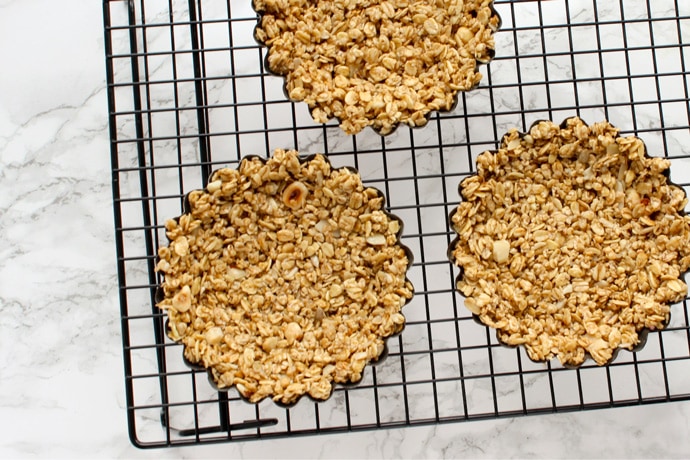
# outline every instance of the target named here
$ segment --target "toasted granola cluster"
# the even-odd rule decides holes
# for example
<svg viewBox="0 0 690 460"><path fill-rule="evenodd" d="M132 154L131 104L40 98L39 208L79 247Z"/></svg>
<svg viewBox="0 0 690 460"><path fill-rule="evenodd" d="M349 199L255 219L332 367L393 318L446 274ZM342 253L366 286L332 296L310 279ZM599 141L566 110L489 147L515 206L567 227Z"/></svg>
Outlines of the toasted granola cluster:
<svg viewBox="0 0 690 460"><path fill-rule="evenodd" d="M526 135L513 130L504 137L500 150L481 154L477 161L477 174L464 180L460 188L463 199L451 220L458 237L451 248L452 261L463 268L456 287L465 295L465 306L485 324L497 329L499 340L510 345L524 345L531 359L542 361L557 356L564 365L580 365L589 354L599 365L609 362L617 348L632 349L638 342L641 329L662 329L668 323L671 303L682 300L687 295L687 287L680 277L690 266L690 219L683 211L687 201L684 190L669 183L665 174L671 163L667 159L646 157L644 144L638 137L618 137L618 131L606 121L588 127L581 119L571 118L560 127L550 122L537 123Z"/></svg>
<svg viewBox="0 0 690 460"><path fill-rule="evenodd" d="M499 26L499 17L492 9L490 0L440 0L436 1L392 0L254 0L255 10L262 16L255 33L258 41L268 46L268 66L270 70L286 77L286 90L290 99L307 103L316 122L323 123L334 117L340 120L342 130L353 135L369 125L382 134L390 133L400 122L419 127L427 123L426 115L432 110L451 110L457 92L472 89L483 77L477 70L477 62L486 63L491 59L494 47L493 34Z"/></svg>
<svg viewBox="0 0 690 460"><path fill-rule="evenodd" d="M209 368L211 377L220 389L234 386L252 403L269 396L282 403L292 403L305 393L319 400L331 395L333 383L360 381L365 364L381 357L385 338L402 330L405 320L400 310L414 293L406 274L409 262L405 248L399 244L400 221L383 211L384 199L377 190L363 187L358 174L346 168L333 169L321 154L302 161L295 151L276 150L272 159L244 159L238 169L218 169L205 189L189 193L189 212L165 224L170 245L160 249L157 270L165 276L161 287L164 297L157 305L168 313L169 337L184 344L184 356L191 362Z"/></svg>

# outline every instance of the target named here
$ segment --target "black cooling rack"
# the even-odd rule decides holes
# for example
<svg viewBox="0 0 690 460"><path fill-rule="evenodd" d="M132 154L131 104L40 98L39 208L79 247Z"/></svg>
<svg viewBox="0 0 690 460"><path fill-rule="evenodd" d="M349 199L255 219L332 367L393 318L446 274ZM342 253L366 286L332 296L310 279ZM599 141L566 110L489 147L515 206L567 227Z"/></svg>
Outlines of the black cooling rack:
<svg viewBox="0 0 690 460"><path fill-rule="evenodd" d="M281 80L267 74L262 62L265 52L252 40L256 17L247 0L104 0L104 16L115 224L128 418L132 443L145 447L240 440L408 426L673 401L690 399L690 332L687 301L673 306L671 324L662 332L651 333L642 352L622 352L612 364L602 368L587 364L576 370L530 362L523 350L499 347L492 332L474 323L452 286L456 271L444 257L451 238L447 216L459 200L457 186L472 170L477 154L496 147L502 133L514 126L524 130L536 119L560 120L577 114L590 123L607 118L627 135L635 133L645 141L651 154L672 158L672 179L687 189L690 182L690 3L685 0L611 0L495 1L504 25L496 37L496 55L478 89L460 96L457 108L452 113L434 114L424 129L402 127L384 139L369 129L354 137L344 135L335 123L315 125L304 106L286 101ZM152 304L158 278L153 269L157 247L165 242L163 221L180 213L184 194L205 184L210 171L221 166L236 166L240 158L251 153L265 156L275 148L295 148L304 153L326 152L334 165L356 166L366 183L386 192L388 208L406 222L403 242L413 250L416 261L409 274L416 288L416 298L404 309L408 322L403 335L389 342L390 354L381 365L368 368L362 383L351 389L338 388L331 399L319 404L304 400L289 410L267 401L254 405L241 401L235 391L214 392L204 372L191 370L183 364L181 347L165 338L164 317Z"/></svg>

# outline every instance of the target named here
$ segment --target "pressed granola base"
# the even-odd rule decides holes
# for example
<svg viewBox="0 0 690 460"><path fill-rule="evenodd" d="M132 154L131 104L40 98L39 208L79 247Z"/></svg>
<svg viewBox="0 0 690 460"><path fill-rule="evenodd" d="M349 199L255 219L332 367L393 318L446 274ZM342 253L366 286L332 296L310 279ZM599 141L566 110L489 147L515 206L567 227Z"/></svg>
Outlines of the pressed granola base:
<svg viewBox="0 0 690 460"><path fill-rule="evenodd" d="M305 393L318 400L329 398L334 383L358 382L367 363L378 360L384 350L384 339L403 330L405 320L400 308L413 296L413 289L405 274L411 261L409 251L399 243L400 221L383 210L384 199L378 190L363 187L358 174L347 168L333 169L322 154L304 160L294 151L276 150L271 159L245 158L238 169L216 170L205 190L198 190L188 194L189 210L179 218L165 223L170 245L160 249L157 270L164 275L158 307L167 312L170 338L183 344L185 359L209 369L212 381L220 388L236 387L242 396L254 403L268 396L283 404L293 403Z"/></svg>
<svg viewBox="0 0 690 460"><path fill-rule="evenodd" d="M513 130L504 137L500 150L481 154L477 161L477 174L462 181L460 189L463 199L452 217L452 227L458 235L448 254L462 270L456 286L465 297L465 305L484 324L496 329L499 340L508 345L524 345L531 359L541 362L557 356L564 365L580 365L589 354L600 366L610 361L618 348L632 349L639 343L641 331L663 329L669 320L670 304L684 299L688 289L681 276L690 265L690 217L684 214L687 199L683 189L668 183L669 160L647 157L643 142L637 137L621 137L607 121L588 126L582 120L571 117L560 126L547 121L536 123L526 135Z"/></svg>
<svg viewBox="0 0 690 460"><path fill-rule="evenodd" d="M477 68L478 63L488 63L493 56L494 43L493 34L498 28L500 21L489 0L443 0L432 2L405 0L254 0L254 8L261 16L255 32L256 39L268 47L267 66L273 72L286 78L285 91L291 100L307 102L315 122L324 123L334 117L339 119L341 128L348 134L356 134L369 125L381 134L391 133L399 123L422 127L426 122L429 111L449 110L454 106L456 93L473 88L482 77Z"/></svg>

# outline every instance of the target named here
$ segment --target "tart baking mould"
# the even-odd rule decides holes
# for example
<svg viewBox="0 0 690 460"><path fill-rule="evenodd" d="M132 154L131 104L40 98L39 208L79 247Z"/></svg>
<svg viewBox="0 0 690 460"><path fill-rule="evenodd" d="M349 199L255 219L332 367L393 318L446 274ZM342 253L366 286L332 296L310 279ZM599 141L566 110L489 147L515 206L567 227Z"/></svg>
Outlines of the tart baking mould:
<svg viewBox="0 0 690 460"><path fill-rule="evenodd" d="M568 118L560 126L548 121L536 122L526 134L511 129L504 137L499 151L485 152L477 158L477 173L460 182L461 203L451 215L452 227L457 236L449 248L448 258L462 269L455 283L477 322L496 329L499 342L509 346L524 346L531 360L542 362L557 357L564 366L580 366L589 356L600 366L614 359L619 349L637 350L643 344L648 331L663 329L669 323L671 304L685 299L688 287L682 279L690 264L690 218L683 212L687 202L685 191L669 181L670 160L648 156L643 141L633 136L623 137L606 121L589 126L578 118Z"/></svg>
<svg viewBox="0 0 690 460"><path fill-rule="evenodd" d="M457 93L475 88L482 77L477 65L488 63L495 55L493 34L500 27L500 19L493 7L493 2L485 0L445 0L441 2L424 2L408 0L253 0L253 6L259 17L255 33L256 41L268 48L266 67L271 73L285 78L284 91L290 100L306 102L313 118L319 124L337 117L343 132L354 135L369 125L381 135L392 133L401 122L413 127L425 125L432 111L451 111L457 103Z"/></svg>
<svg viewBox="0 0 690 460"><path fill-rule="evenodd" d="M332 394L334 384L358 383L367 364L378 362L386 355L385 339L400 333L406 321L400 309L413 297L413 287L405 275L413 260L410 250L400 243L402 221L385 211L382 192L363 186L358 173L350 168L334 169L323 155L300 157L296 151L276 150L272 158L245 157L237 169L224 168L214 172L206 188L187 194L183 215L166 223L169 244L159 250L158 272L164 275L157 293L157 306L168 314L167 331L171 339L184 345L184 358L190 365L208 370L210 380L220 391L235 387L243 398L254 403L268 397L283 405L292 405L305 394L316 400L325 400Z"/></svg>

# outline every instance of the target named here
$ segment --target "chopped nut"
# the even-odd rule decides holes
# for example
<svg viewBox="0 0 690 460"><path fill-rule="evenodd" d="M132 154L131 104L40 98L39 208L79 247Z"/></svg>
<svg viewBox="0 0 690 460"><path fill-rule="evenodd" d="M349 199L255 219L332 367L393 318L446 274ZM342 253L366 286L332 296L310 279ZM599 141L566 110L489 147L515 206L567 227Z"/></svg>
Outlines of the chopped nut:
<svg viewBox="0 0 690 460"><path fill-rule="evenodd" d="M378 234L372 234L366 238L367 243L373 246L381 246L385 245L387 240L385 236L386 235Z"/></svg>
<svg viewBox="0 0 690 460"><path fill-rule="evenodd" d="M510 141L506 147L509 150L513 150L521 146L521 141L519 138L515 138Z"/></svg>
<svg viewBox="0 0 690 460"><path fill-rule="evenodd" d="M214 193L219 190L220 190L222 182L221 180L218 180L211 182L207 185L207 189L209 193Z"/></svg>
<svg viewBox="0 0 690 460"><path fill-rule="evenodd" d="M293 322L286 325L284 331L285 337L288 341L288 345L292 344L294 341L302 337L302 330L298 323Z"/></svg>
<svg viewBox="0 0 690 460"><path fill-rule="evenodd" d="M211 345L216 345L220 343L224 337L224 333L221 328L217 327L213 327L206 332L205 337L206 341Z"/></svg>
<svg viewBox="0 0 690 460"><path fill-rule="evenodd" d="M329 290L329 294L331 298L334 298L339 296L342 294L343 290L342 286L339 284L332 284Z"/></svg>
<svg viewBox="0 0 690 460"><path fill-rule="evenodd" d="M190 309L192 302L191 292L190 287L185 285L172 299L172 307L179 312L182 313L186 312Z"/></svg>
<svg viewBox="0 0 690 460"><path fill-rule="evenodd" d="M472 297L469 297L465 299L464 304L466 308L476 315L479 315L481 312L480 306L478 305L476 300Z"/></svg>
<svg viewBox="0 0 690 460"><path fill-rule="evenodd" d="M269 353L274 349L276 348L279 342L279 338L275 336L272 336L265 339L262 344L262 348L265 352Z"/></svg>
<svg viewBox="0 0 690 460"><path fill-rule="evenodd" d="M318 232L323 234L329 226L329 224L327 220L323 219L321 220L315 224L315 228Z"/></svg>
<svg viewBox="0 0 690 460"><path fill-rule="evenodd" d="M469 28L465 27L459 27L456 33L457 41L465 44L470 42L475 36L475 35Z"/></svg>
<svg viewBox="0 0 690 460"><path fill-rule="evenodd" d="M182 236L175 240L173 247L175 254L181 257L187 255L189 252L189 244L187 238Z"/></svg>
<svg viewBox="0 0 690 460"><path fill-rule="evenodd" d="M247 273L243 270L235 268L229 268L226 273L226 279L231 282L234 281L240 280L246 277Z"/></svg>
<svg viewBox="0 0 690 460"><path fill-rule="evenodd" d="M282 196L284 204L290 208L294 210L301 208L305 202L308 192L308 190L306 186L300 182L293 182L285 188Z"/></svg>
<svg viewBox="0 0 690 460"><path fill-rule="evenodd" d="M508 261L509 257L510 247L510 243L506 240L499 240L493 242L493 257L497 264L502 264Z"/></svg>

